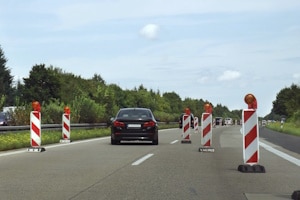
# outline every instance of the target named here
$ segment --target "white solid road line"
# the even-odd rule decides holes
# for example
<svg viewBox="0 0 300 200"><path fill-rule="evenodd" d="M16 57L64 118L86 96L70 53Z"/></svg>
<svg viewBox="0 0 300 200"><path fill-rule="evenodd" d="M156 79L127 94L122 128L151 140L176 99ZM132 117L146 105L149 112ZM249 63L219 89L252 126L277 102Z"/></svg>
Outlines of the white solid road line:
<svg viewBox="0 0 300 200"><path fill-rule="evenodd" d="M260 142L260 146L261 146L265 149L284 159L298 166L300 166L300 160L289 155L285 153L275 149L268 145L262 142Z"/></svg>
<svg viewBox="0 0 300 200"><path fill-rule="evenodd" d="M66 145L73 145L77 144L90 142L102 140L110 139L110 135L109 137L94 138L92 139L80 140L69 143L59 143L47 145L46 146L40 145L43 147L47 150L48 149L60 147L62 147ZM0 152L0 157L8 156L23 153L28 153L27 148L21 148L23 149L12 150L8 152Z"/></svg>
<svg viewBox="0 0 300 200"><path fill-rule="evenodd" d="M174 144L178 142L178 140L175 140L170 143L170 144Z"/></svg>
<svg viewBox="0 0 300 200"><path fill-rule="evenodd" d="M143 157L132 163L133 166L139 165L140 164L146 160L154 155L155 154L148 154Z"/></svg>

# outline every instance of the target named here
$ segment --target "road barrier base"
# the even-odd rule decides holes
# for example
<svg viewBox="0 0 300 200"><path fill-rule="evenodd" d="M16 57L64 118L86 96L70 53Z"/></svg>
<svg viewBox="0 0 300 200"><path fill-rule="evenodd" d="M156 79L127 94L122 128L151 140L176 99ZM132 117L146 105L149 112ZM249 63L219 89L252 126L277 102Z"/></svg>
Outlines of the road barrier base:
<svg viewBox="0 0 300 200"><path fill-rule="evenodd" d="M216 150L214 148L210 147L200 147L199 150L199 152L213 152Z"/></svg>
<svg viewBox="0 0 300 200"><path fill-rule="evenodd" d="M189 139L184 139L180 142L183 143L187 143L191 144L191 140Z"/></svg>
<svg viewBox="0 0 300 200"><path fill-rule="evenodd" d="M300 200L300 190L297 190L296 192L295 190L291 196L291 199L296 200Z"/></svg>
<svg viewBox="0 0 300 200"><path fill-rule="evenodd" d="M66 139L62 139L61 138L60 143L71 143L71 140Z"/></svg>
<svg viewBox="0 0 300 200"><path fill-rule="evenodd" d="M29 147L28 150L28 152L43 152L47 150L43 147Z"/></svg>
<svg viewBox="0 0 300 200"><path fill-rule="evenodd" d="M243 164L244 165L239 165L238 167L238 171L245 173L265 173L265 169L264 166L259 165L255 165Z"/></svg>

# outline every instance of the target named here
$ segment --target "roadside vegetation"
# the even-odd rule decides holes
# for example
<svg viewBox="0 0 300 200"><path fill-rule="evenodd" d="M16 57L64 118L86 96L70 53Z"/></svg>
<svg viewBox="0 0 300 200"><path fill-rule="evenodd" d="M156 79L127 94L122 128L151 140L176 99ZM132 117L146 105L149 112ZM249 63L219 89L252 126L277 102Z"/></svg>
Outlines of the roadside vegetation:
<svg viewBox="0 0 300 200"><path fill-rule="evenodd" d="M281 124L281 122L273 122L275 123L270 123L267 125L267 129L268 128L275 131L280 132L287 134L298 136L300 136L300 126L295 124L296 123L291 123L289 122Z"/></svg>

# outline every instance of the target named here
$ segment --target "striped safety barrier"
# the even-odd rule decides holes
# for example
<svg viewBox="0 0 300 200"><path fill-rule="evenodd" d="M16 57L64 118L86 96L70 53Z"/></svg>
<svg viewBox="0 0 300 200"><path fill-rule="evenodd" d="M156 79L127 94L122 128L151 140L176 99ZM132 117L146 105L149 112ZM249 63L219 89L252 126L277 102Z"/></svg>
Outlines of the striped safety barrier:
<svg viewBox="0 0 300 200"><path fill-rule="evenodd" d="M238 166L238 171L245 172L265 173L265 167L258 164L259 160L259 134L258 117L256 112L257 106L257 101L254 95L252 94L247 94L244 99L245 101L248 105L248 109L244 109L242 113L242 127L241 131L243 136L243 156L244 164Z"/></svg>
<svg viewBox="0 0 300 200"><path fill-rule="evenodd" d="M181 142L184 143L191 143L190 136L191 119L191 116L186 114L183 115L182 126L182 138L183 138Z"/></svg>
<svg viewBox="0 0 300 200"><path fill-rule="evenodd" d="M71 128L70 125L70 109L67 105L64 109L64 112L62 116L62 139L59 141L62 143L69 143L71 142L70 137Z"/></svg>
<svg viewBox="0 0 300 200"><path fill-rule="evenodd" d="M258 164L259 160L259 135L258 122L258 118L256 112L256 110L252 109L245 109L247 110L243 110L242 118L243 122L242 130L243 134L243 155L244 163L247 164L251 165Z"/></svg>
<svg viewBox="0 0 300 200"><path fill-rule="evenodd" d="M201 144L206 147L210 147L212 142L212 115L209 113L202 113L201 124Z"/></svg>
<svg viewBox="0 0 300 200"><path fill-rule="evenodd" d="M42 138L41 129L41 119L40 106L39 102L36 101L32 103L32 106L34 110L30 112L30 133L31 141L30 140L31 146L32 147L28 148L28 151L33 152L41 152L45 151L45 148L41 147L41 140L42 142L41 136Z"/></svg>
<svg viewBox="0 0 300 200"><path fill-rule="evenodd" d="M199 132L199 121L198 117L194 117L194 132L197 133Z"/></svg>
<svg viewBox="0 0 300 200"><path fill-rule="evenodd" d="M41 113L37 111L31 111L30 116L30 127L31 143L31 147L35 147L36 148L41 146Z"/></svg>
<svg viewBox="0 0 300 200"><path fill-rule="evenodd" d="M70 124L70 114L64 113L62 116L62 139L59 141L62 143L69 143L71 141L70 138L71 129Z"/></svg>
<svg viewBox="0 0 300 200"><path fill-rule="evenodd" d="M199 148L199 151L202 152L214 152L214 148L212 146L211 148L212 142L212 114L210 113L202 113L201 122L201 144L203 146Z"/></svg>

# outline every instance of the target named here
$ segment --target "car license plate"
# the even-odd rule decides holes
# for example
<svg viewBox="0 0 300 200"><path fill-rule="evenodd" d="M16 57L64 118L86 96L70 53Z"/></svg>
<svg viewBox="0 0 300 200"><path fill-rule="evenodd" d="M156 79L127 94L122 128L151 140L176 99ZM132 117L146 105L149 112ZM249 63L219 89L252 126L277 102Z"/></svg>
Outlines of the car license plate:
<svg viewBox="0 0 300 200"><path fill-rule="evenodd" d="M142 126L139 124L128 124L128 126L126 127L131 128L140 128Z"/></svg>

